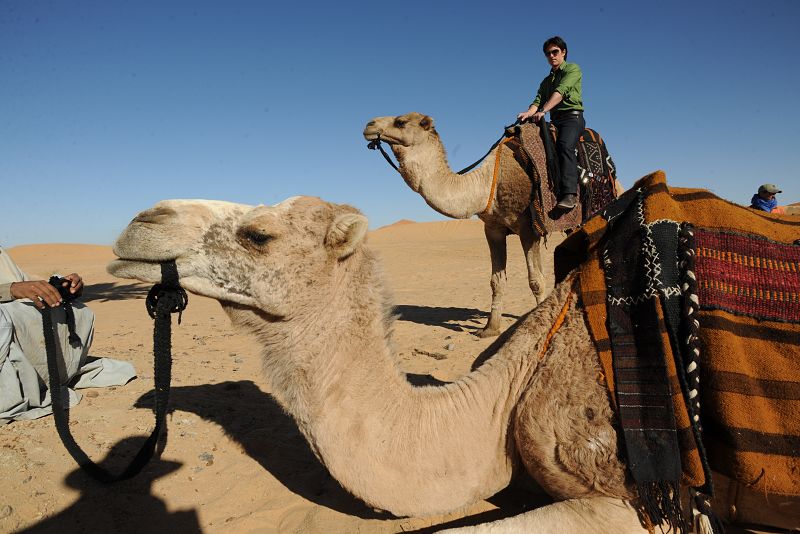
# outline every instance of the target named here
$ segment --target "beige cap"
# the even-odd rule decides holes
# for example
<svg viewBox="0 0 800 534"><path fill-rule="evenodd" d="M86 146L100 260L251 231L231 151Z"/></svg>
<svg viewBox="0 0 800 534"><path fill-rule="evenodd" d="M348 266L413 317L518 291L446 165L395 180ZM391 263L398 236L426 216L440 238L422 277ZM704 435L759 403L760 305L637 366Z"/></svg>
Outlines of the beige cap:
<svg viewBox="0 0 800 534"><path fill-rule="evenodd" d="M782 191L778 189L777 185L767 183L761 185L758 190L758 193L766 192L774 194L782 193Z"/></svg>

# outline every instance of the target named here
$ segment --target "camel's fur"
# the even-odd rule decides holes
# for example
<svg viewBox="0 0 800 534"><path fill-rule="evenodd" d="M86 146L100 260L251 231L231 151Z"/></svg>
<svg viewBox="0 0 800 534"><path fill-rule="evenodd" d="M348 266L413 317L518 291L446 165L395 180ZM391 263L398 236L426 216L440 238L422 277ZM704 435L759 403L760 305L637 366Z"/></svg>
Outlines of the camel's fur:
<svg viewBox="0 0 800 534"><path fill-rule="evenodd" d="M641 530L635 514L625 500L633 495L617 452L617 435L607 393L595 379L599 364L575 293L567 281L557 286L549 297L495 344L495 353L478 369L449 385L413 387L398 368L391 340L391 308L377 259L363 243L367 221L356 209L298 196L273 207L202 201L165 201L135 217L113 247L119 258L108 266L113 275L154 283L161 280L159 261L174 259L184 288L219 300L235 325L255 335L263 347L264 368L274 396L294 418L315 454L342 486L367 503L398 515L425 515L449 512L490 496L508 484L515 466L523 465L547 492L559 499L579 499L556 504L505 524L510 530L534 532L563 532L571 525L614 525L615 533ZM569 304L566 320L542 352L548 331L565 305Z"/></svg>
<svg viewBox="0 0 800 534"><path fill-rule="evenodd" d="M545 288L541 257L541 239L533 231L530 209L532 181L508 147L501 145L492 151L480 165L462 176L452 171L447 161L446 152L431 117L414 112L400 116L377 117L366 125L363 135L368 140L380 139L390 145L399 163L400 174L412 190L420 194L434 210L449 217L464 219L477 215L484 223L484 230L490 252L492 267L490 282L492 293L491 311L486 325L481 333L482 337L498 335L502 328L503 297L507 283L506 267L507 253L506 237L511 234L518 234L526 260L529 284L536 304L544 300ZM494 171L495 159L500 157L498 173L499 177L490 208L486 210L490 195Z"/></svg>

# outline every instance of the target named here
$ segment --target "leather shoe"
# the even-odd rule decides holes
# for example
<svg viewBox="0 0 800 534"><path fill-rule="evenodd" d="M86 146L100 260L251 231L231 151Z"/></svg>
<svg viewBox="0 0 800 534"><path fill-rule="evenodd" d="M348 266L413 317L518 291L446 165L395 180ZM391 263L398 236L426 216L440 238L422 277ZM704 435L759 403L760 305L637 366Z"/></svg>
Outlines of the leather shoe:
<svg viewBox="0 0 800 534"><path fill-rule="evenodd" d="M577 204L577 196L574 194L566 194L558 201L557 206L559 208L569 210L573 209Z"/></svg>

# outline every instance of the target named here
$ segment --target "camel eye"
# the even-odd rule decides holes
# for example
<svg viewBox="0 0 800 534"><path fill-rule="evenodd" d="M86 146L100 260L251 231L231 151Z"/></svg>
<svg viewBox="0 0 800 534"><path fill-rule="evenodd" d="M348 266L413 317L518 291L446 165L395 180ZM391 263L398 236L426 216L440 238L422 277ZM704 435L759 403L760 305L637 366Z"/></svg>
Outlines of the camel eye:
<svg viewBox="0 0 800 534"><path fill-rule="evenodd" d="M401 119L397 118L394 122L394 127L401 129L404 128L407 122L406 120Z"/></svg>
<svg viewBox="0 0 800 534"><path fill-rule="evenodd" d="M271 235L265 234L253 229L248 229L243 231L239 234L249 242L253 244L258 246L262 246L266 244L274 238Z"/></svg>

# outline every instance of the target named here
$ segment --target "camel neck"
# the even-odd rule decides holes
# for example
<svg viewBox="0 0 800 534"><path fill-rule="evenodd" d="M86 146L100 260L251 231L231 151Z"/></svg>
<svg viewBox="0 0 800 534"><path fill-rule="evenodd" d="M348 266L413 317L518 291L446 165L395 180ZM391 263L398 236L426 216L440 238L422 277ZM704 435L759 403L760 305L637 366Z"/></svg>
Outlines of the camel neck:
<svg viewBox="0 0 800 534"><path fill-rule="evenodd" d="M415 191L422 195L428 205L438 212L446 216L459 219L466 219L481 212L485 209L491 191L492 171L497 148L488 155L481 165L467 173L460 175L453 171L448 164L443 145L438 141L416 147L412 150L401 146L392 146L400 164L400 172L407 184Z"/></svg>
<svg viewBox="0 0 800 534"><path fill-rule="evenodd" d="M293 368L267 372L272 378L273 393L294 417L313 450L335 478L349 491L372 506L400 515L443 513L489 496L507 485L512 471L510 424L511 413L536 366L536 358L530 357L531 345L528 333L515 341L515 335L481 368L452 383L440 386L413 387L406 379L391 348L385 298L373 280L363 280L366 270L349 273L346 277L360 282L334 291L351 302L330 302L316 312L304 332L318 331L318 340L327 339L325 345L303 343L303 348L292 347L296 353L283 361L301 362ZM538 327L551 319L547 305L535 318L525 321Z"/></svg>

